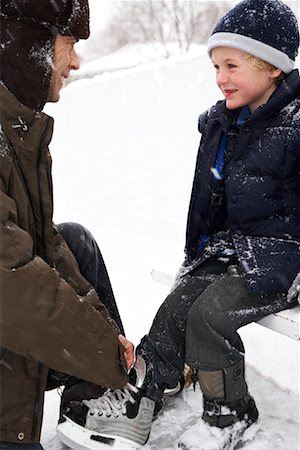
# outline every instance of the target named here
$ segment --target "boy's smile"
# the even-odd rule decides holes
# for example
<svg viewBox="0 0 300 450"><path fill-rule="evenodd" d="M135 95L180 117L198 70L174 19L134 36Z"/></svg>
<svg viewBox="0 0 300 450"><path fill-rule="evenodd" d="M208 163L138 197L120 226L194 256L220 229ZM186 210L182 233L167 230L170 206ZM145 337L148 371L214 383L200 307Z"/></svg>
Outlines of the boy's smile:
<svg viewBox="0 0 300 450"><path fill-rule="evenodd" d="M225 98L227 98L228 99L232 97L235 92L237 92L237 89L224 89L223 93L224 93Z"/></svg>
<svg viewBox="0 0 300 450"><path fill-rule="evenodd" d="M276 88L275 80L282 72L278 69L260 69L253 66L250 61L245 58L246 54L242 51L237 49L226 47L217 47L212 50L212 61L216 70L216 81L224 96L226 101L226 105L228 109L236 109L248 105L251 112L254 112L258 107L267 102L270 97Z"/></svg>

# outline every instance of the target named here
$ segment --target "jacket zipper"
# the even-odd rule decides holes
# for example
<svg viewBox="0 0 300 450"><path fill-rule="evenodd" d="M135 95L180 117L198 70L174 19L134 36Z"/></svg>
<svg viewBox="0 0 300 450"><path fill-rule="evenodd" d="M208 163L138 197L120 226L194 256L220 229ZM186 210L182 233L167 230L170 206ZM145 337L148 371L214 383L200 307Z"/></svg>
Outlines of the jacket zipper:
<svg viewBox="0 0 300 450"><path fill-rule="evenodd" d="M41 164L42 152L45 134L46 134L47 129L46 127L41 137L41 141L39 149L36 169L37 171L38 184L39 198L40 215L41 221L41 240L45 245L44 245L42 258L47 262L47 251L45 240L45 217L43 203L42 181L42 178L40 170L41 168Z"/></svg>
<svg viewBox="0 0 300 450"><path fill-rule="evenodd" d="M38 363L38 372L37 377L35 394L34 403L34 410L32 420L31 440L34 441L36 436L37 426L37 420L39 404L40 403L41 391L42 377L44 364Z"/></svg>
<svg viewBox="0 0 300 450"><path fill-rule="evenodd" d="M46 126L41 136L36 167L38 180L39 201L41 221L41 234L42 242L45 242L45 216L43 207L42 202L42 183L40 171L40 165L41 161L42 151L44 140L47 130L47 126ZM31 431L31 440L34 441L35 439L37 428L37 420L38 412L40 401L41 393L42 377L44 365L42 363L38 363L36 384L35 395L33 406L32 428ZM27 187L26 181L19 163L16 151L8 140L10 150L18 172L23 183L25 190L27 193L30 204L33 212L32 200L29 193ZM40 255L47 260L47 255L46 244L43 250L44 255ZM3 357L3 353L1 356Z"/></svg>
<svg viewBox="0 0 300 450"><path fill-rule="evenodd" d="M47 130L46 126L41 137L36 167L38 182L39 201L41 224L41 239L44 244L43 253L42 257L47 263L47 252L45 238L45 216L42 199L43 195L42 188L41 166L42 153L45 135ZM31 439L34 440L36 435L37 427L37 418L38 414L41 395L41 391L42 377L44 365L42 363L38 363L38 372L37 376L34 403L34 411L32 420L32 424Z"/></svg>

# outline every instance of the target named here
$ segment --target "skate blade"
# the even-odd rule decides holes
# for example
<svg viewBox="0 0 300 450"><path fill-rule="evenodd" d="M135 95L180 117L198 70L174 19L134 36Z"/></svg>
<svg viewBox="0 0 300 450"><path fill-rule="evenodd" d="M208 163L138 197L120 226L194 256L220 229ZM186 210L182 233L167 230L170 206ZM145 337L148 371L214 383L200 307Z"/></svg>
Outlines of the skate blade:
<svg viewBox="0 0 300 450"><path fill-rule="evenodd" d="M57 426L57 436L65 445L74 450L130 450L139 448L142 446L123 437L119 437L102 434L87 429L79 425L67 418L66 418L65 422L61 423Z"/></svg>

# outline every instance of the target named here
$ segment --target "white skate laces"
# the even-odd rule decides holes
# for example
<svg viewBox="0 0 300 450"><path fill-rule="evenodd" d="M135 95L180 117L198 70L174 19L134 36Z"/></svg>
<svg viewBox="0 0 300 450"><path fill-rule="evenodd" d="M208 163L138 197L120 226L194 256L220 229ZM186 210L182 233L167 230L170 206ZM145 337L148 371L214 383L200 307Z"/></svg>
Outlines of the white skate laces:
<svg viewBox="0 0 300 450"><path fill-rule="evenodd" d="M122 389L112 390L110 389L105 392L102 397L95 399L87 400L83 400L83 404L85 404L89 409L88 416L94 416L96 415L101 416L106 415L107 418L112 416L116 418L120 416L121 414L126 415L126 405L128 401L133 404L137 401L133 398L132 393L138 393L138 388L137 388L129 383Z"/></svg>
<svg viewBox="0 0 300 450"><path fill-rule="evenodd" d="M146 365L142 357L138 357L135 366L130 372L129 377L130 383L128 383L121 389L113 390L109 389L100 397L96 399L84 400L80 403L85 407L77 409L72 415L72 410L70 406L70 414L66 413L64 422L60 423L57 430L59 438L63 442L69 447L75 450L97 450L113 447L118 450L133 450L141 447L147 440L150 432L154 414L155 406L155 401L143 395L144 391L143 388L146 372Z"/></svg>

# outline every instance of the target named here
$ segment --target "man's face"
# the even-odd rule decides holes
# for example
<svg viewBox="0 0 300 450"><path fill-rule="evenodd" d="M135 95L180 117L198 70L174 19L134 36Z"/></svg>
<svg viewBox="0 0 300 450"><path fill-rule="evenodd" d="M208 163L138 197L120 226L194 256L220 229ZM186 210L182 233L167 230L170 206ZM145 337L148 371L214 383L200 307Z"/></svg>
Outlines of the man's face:
<svg viewBox="0 0 300 450"><path fill-rule="evenodd" d="M48 95L48 102L57 102L60 97L60 91L63 85L63 80L68 77L71 70L78 70L80 65L78 57L74 48L76 41L75 37L69 36L63 36L59 34L55 37L54 50L54 63L52 69L52 73Z"/></svg>

